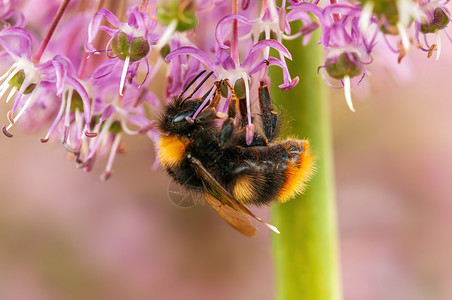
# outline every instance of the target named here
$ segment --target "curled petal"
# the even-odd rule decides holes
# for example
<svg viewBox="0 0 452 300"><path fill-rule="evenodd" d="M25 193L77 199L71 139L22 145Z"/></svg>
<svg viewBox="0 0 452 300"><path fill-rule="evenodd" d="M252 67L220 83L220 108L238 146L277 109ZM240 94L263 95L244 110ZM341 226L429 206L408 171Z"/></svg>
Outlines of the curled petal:
<svg viewBox="0 0 452 300"><path fill-rule="evenodd" d="M334 14L332 13L346 15L352 17L359 17L361 14L361 8L357 8L357 6L349 3L336 3L329 5L328 6L324 8L324 13L325 15L329 15Z"/></svg>
<svg viewBox="0 0 452 300"><path fill-rule="evenodd" d="M292 88L297 85L299 81L298 77L291 79L287 66L284 62L279 59L273 57L269 57L267 60L263 60L260 62L252 69L249 72L250 75L255 73L259 71L263 66L268 65L274 65L278 66L282 69L283 73L283 77L284 83L278 86L283 90L288 90Z"/></svg>
<svg viewBox="0 0 452 300"><path fill-rule="evenodd" d="M107 119L111 117L111 116L115 111L115 109L113 105L108 105L105 109L103 113L99 119L99 120L95 127L95 130L97 130L103 122Z"/></svg>
<svg viewBox="0 0 452 300"><path fill-rule="evenodd" d="M85 44L85 52L92 52L96 50L92 44L99 30L104 28L99 25L104 17L110 24L116 28L119 28L124 25L119 20L113 13L106 9L102 9L98 11L89 24L88 31L88 36L87 41ZM112 32L106 32L110 34Z"/></svg>
<svg viewBox="0 0 452 300"><path fill-rule="evenodd" d="M267 39L269 40L264 40L255 44L250 50L247 56L241 66L247 68L251 68L251 67L257 59L259 55L261 50L266 47L271 47L278 51L279 53L288 58L289 58L291 61L292 57L290 53L287 49L287 48L277 41L272 39Z"/></svg>
<svg viewBox="0 0 452 300"><path fill-rule="evenodd" d="M86 91L82 85L74 78L71 76L67 76L66 81L67 84L71 86L77 91L81 98L83 103L84 112L84 116L86 124L90 124L91 118L91 106L89 97Z"/></svg>
<svg viewBox="0 0 452 300"><path fill-rule="evenodd" d="M17 27L23 27L25 24L25 17L21 11L15 9L11 9L13 10L10 10L3 15L1 16L2 20L14 20L13 22L15 23L11 24L10 25L10 26Z"/></svg>
<svg viewBox="0 0 452 300"><path fill-rule="evenodd" d="M222 49L227 49L230 47L226 45L225 45L221 39L221 38L225 36L225 32L230 29L230 25L226 23L235 20L244 23L248 25L256 22L254 22L241 15L233 14L232 14L225 17L220 20L216 27L215 33L215 37L218 44ZM224 26L227 25L226 27Z"/></svg>
<svg viewBox="0 0 452 300"><path fill-rule="evenodd" d="M221 64L225 70L232 70L236 68L236 66L233 60L229 54L224 50L221 50L217 52L217 54L216 58L214 62L214 65L218 65Z"/></svg>
<svg viewBox="0 0 452 300"><path fill-rule="evenodd" d="M214 66L213 65L212 60L208 57L209 56L200 50L193 47L188 46L184 46L179 48L178 48L169 53L165 58L165 61L169 62L175 57L179 55L187 55L191 56L195 58L205 65L211 70L212 70Z"/></svg>
<svg viewBox="0 0 452 300"><path fill-rule="evenodd" d="M293 5L289 6L288 9L292 9L291 10L286 17L290 20L294 19L293 18L292 14L296 14L299 12L310 13L314 14L319 21L326 26L330 26L332 24L333 20L329 16L325 15L323 11L320 7L315 4L311 3L300 2L300 3Z"/></svg>
<svg viewBox="0 0 452 300"><path fill-rule="evenodd" d="M22 57L24 56L30 59L31 55L31 46L32 40L31 36L25 29L18 27L13 27L0 31L0 44L4 49L7 53L14 57ZM18 45L18 49L11 48L12 42L5 40L9 38L17 39Z"/></svg>
<svg viewBox="0 0 452 300"><path fill-rule="evenodd" d="M56 81L57 91L57 95L60 96L64 89L67 72L66 70L61 63L57 61L53 61L53 65L55 69Z"/></svg>

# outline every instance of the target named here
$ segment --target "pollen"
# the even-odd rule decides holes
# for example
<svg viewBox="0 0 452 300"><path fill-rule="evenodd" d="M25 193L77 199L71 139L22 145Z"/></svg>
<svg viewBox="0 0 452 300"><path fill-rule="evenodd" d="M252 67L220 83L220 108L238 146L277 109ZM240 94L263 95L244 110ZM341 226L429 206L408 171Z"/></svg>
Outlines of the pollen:
<svg viewBox="0 0 452 300"><path fill-rule="evenodd" d="M188 141L186 138L175 136L168 136L164 137L161 137L159 141L159 151L158 155L161 162L163 166L167 167L175 165L179 163L183 159L183 155L185 151Z"/></svg>
<svg viewBox="0 0 452 300"><path fill-rule="evenodd" d="M306 187L306 183L310 178L314 171L314 158L311 152L309 142L304 140L302 143L303 144L304 152L300 156L299 160L288 167L285 173L286 181L281 189L279 193L278 200L280 202L284 202L288 200L298 194L303 192Z"/></svg>

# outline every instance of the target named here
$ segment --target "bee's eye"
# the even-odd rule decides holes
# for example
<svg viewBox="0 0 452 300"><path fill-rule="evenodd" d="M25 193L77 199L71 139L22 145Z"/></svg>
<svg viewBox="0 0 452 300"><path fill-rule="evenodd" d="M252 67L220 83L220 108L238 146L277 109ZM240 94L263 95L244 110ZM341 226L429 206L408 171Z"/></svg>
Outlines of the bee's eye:
<svg viewBox="0 0 452 300"><path fill-rule="evenodd" d="M184 120L185 120L186 116L183 114L179 114L181 115L177 115L173 120L173 123L178 123Z"/></svg>

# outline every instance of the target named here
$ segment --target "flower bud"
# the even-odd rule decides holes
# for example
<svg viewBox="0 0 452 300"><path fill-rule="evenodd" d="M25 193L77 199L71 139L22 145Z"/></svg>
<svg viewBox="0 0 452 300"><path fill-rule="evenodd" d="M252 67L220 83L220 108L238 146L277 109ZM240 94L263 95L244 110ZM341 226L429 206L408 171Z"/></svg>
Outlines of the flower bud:
<svg viewBox="0 0 452 300"><path fill-rule="evenodd" d="M165 44L162 48L161 47L160 54L163 59L171 52L171 48L170 48L169 44Z"/></svg>
<svg viewBox="0 0 452 300"><path fill-rule="evenodd" d="M359 56L355 53L348 53L344 52L337 57L327 58L325 65L326 70L329 75L334 78L340 80L347 76L351 78L360 75L362 71L359 64Z"/></svg>
<svg viewBox="0 0 452 300"><path fill-rule="evenodd" d="M246 89L244 80L241 78L237 80L234 85L234 90L236 95L238 99L242 99L246 97Z"/></svg>
<svg viewBox="0 0 452 300"><path fill-rule="evenodd" d="M423 22L421 25L420 31L425 34L429 33L433 33L446 27L450 21L448 17L441 8L438 7L434 10L433 15L433 20L430 22Z"/></svg>
<svg viewBox="0 0 452 300"><path fill-rule="evenodd" d="M132 41L130 45L130 55L133 60L139 60L143 58L149 53L150 49L150 47L149 42L142 37L137 37L132 40Z"/></svg>
<svg viewBox="0 0 452 300"><path fill-rule="evenodd" d="M220 93L223 98L227 98L229 93L229 90L227 84L222 80L220 83Z"/></svg>
<svg viewBox="0 0 452 300"><path fill-rule="evenodd" d="M367 4L371 4L373 8L373 12L384 25L381 26L381 31L386 34L390 34L397 35L399 34L397 27L397 25L401 19L401 14L406 13L407 12L399 12L398 5L398 1L413 1L411 0L359 0L363 5L363 6Z"/></svg>
<svg viewBox="0 0 452 300"><path fill-rule="evenodd" d="M179 31L184 31L193 29L197 26L198 20L196 16L197 6L196 2L192 0L161 0L158 5L157 20L163 25L167 26L176 20L177 23L175 30Z"/></svg>
<svg viewBox="0 0 452 300"><path fill-rule="evenodd" d="M79 112L83 112L84 110L83 101L80 95L80 94L75 91L74 91L72 95L70 109L71 112L74 112L78 110Z"/></svg>
<svg viewBox="0 0 452 300"><path fill-rule="evenodd" d="M114 134L118 134L122 132L122 127L120 121L116 120L110 125L109 129L109 133L110 132Z"/></svg>
<svg viewBox="0 0 452 300"><path fill-rule="evenodd" d="M265 32L264 31L260 33L258 38L258 42L262 41L267 39L266 36ZM270 35L268 39L269 39L277 40L277 36L275 32L272 29L270 32Z"/></svg>
<svg viewBox="0 0 452 300"><path fill-rule="evenodd" d="M111 44L111 48L116 57L121 60L125 60L128 55L129 57L129 38L127 34L122 31L121 31L112 39Z"/></svg>
<svg viewBox="0 0 452 300"><path fill-rule="evenodd" d="M24 70L20 70L9 80L8 84L12 87L17 88L15 89L20 90L25 79L25 74ZM24 91L24 94L29 94L33 91L36 86L37 85L32 83L27 86Z"/></svg>

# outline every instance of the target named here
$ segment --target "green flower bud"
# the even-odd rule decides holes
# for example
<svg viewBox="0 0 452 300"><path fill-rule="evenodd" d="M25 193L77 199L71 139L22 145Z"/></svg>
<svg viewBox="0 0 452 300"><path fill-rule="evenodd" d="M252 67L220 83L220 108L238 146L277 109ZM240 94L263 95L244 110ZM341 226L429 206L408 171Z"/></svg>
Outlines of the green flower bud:
<svg viewBox="0 0 452 300"><path fill-rule="evenodd" d="M70 109L71 112L79 111L82 112L84 111L83 101L81 97L78 92L74 91L72 95Z"/></svg>
<svg viewBox="0 0 452 300"><path fill-rule="evenodd" d="M176 30L179 31L184 31L193 29L197 26L198 22L196 15L197 5L195 1L191 0L161 0L158 4L157 16L157 20L163 25L167 26L174 21L177 21Z"/></svg>
<svg viewBox="0 0 452 300"><path fill-rule="evenodd" d="M223 79L220 83L220 93L223 98L227 98L229 93L229 90L227 85L224 81Z"/></svg>
<svg viewBox="0 0 452 300"><path fill-rule="evenodd" d="M234 85L234 90L236 95L238 99L242 99L246 97L246 89L244 80L241 78L237 80Z"/></svg>
<svg viewBox="0 0 452 300"><path fill-rule="evenodd" d="M359 75L363 72L360 67L356 62L359 61L358 55L355 53L343 53L336 58L328 58L325 63L327 73L332 77L339 80L343 79L346 76L350 76L348 77L352 78ZM354 57L352 61L349 56L350 54Z"/></svg>
<svg viewBox="0 0 452 300"><path fill-rule="evenodd" d="M171 52L171 48L170 48L169 44L167 44L161 48L160 53L160 54L163 59Z"/></svg>
<svg viewBox="0 0 452 300"><path fill-rule="evenodd" d="M125 33L121 31L113 38L110 45L113 52L120 60L125 60L128 55L129 57L129 39L126 33Z"/></svg>
<svg viewBox="0 0 452 300"><path fill-rule="evenodd" d="M20 90L25 79L25 74L24 70L19 70L8 82L8 84L12 87L17 88L15 89ZM24 94L29 94L33 91L36 86L37 85L32 83L27 86L24 91Z"/></svg>
<svg viewBox="0 0 452 300"><path fill-rule="evenodd" d="M114 121L111 125L109 129L109 133L110 132L114 134L118 134L122 132L122 129L121 124L118 120Z"/></svg>
<svg viewBox="0 0 452 300"><path fill-rule="evenodd" d="M148 54L150 50L150 46L147 40L146 40L142 37L137 37L132 40L132 41L130 45L130 55L133 60L139 60L143 58Z"/></svg>
<svg viewBox="0 0 452 300"><path fill-rule="evenodd" d="M373 3L373 12L377 15L378 19L386 21L385 23L390 25L389 29L385 26L381 26L382 33L389 34L398 35L399 33L397 29L397 24L400 20L400 16L397 5L397 2L403 0L360 0L363 6L369 3Z"/></svg>
<svg viewBox="0 0 452 300"><path fill-rule="evenodd" d="M433 16L434 16L433 21L432 23L428 23L426 22L421 24L421 26L420 31L425 34L429 33L433 33L439 30L444 29L446 25L447 26L450 21L446 14L439 8L435 8Z"/></svg>
<svg viewBox="0 0 452 300"><path fill-rule="evenodd" d="M263 40L267 39L266 36L265 32L264 31L260 33L258 38L258 42L262 41ZM270 32L270 36L269 39L277 40L277 36L275 32L271 30Z"/></svg>

